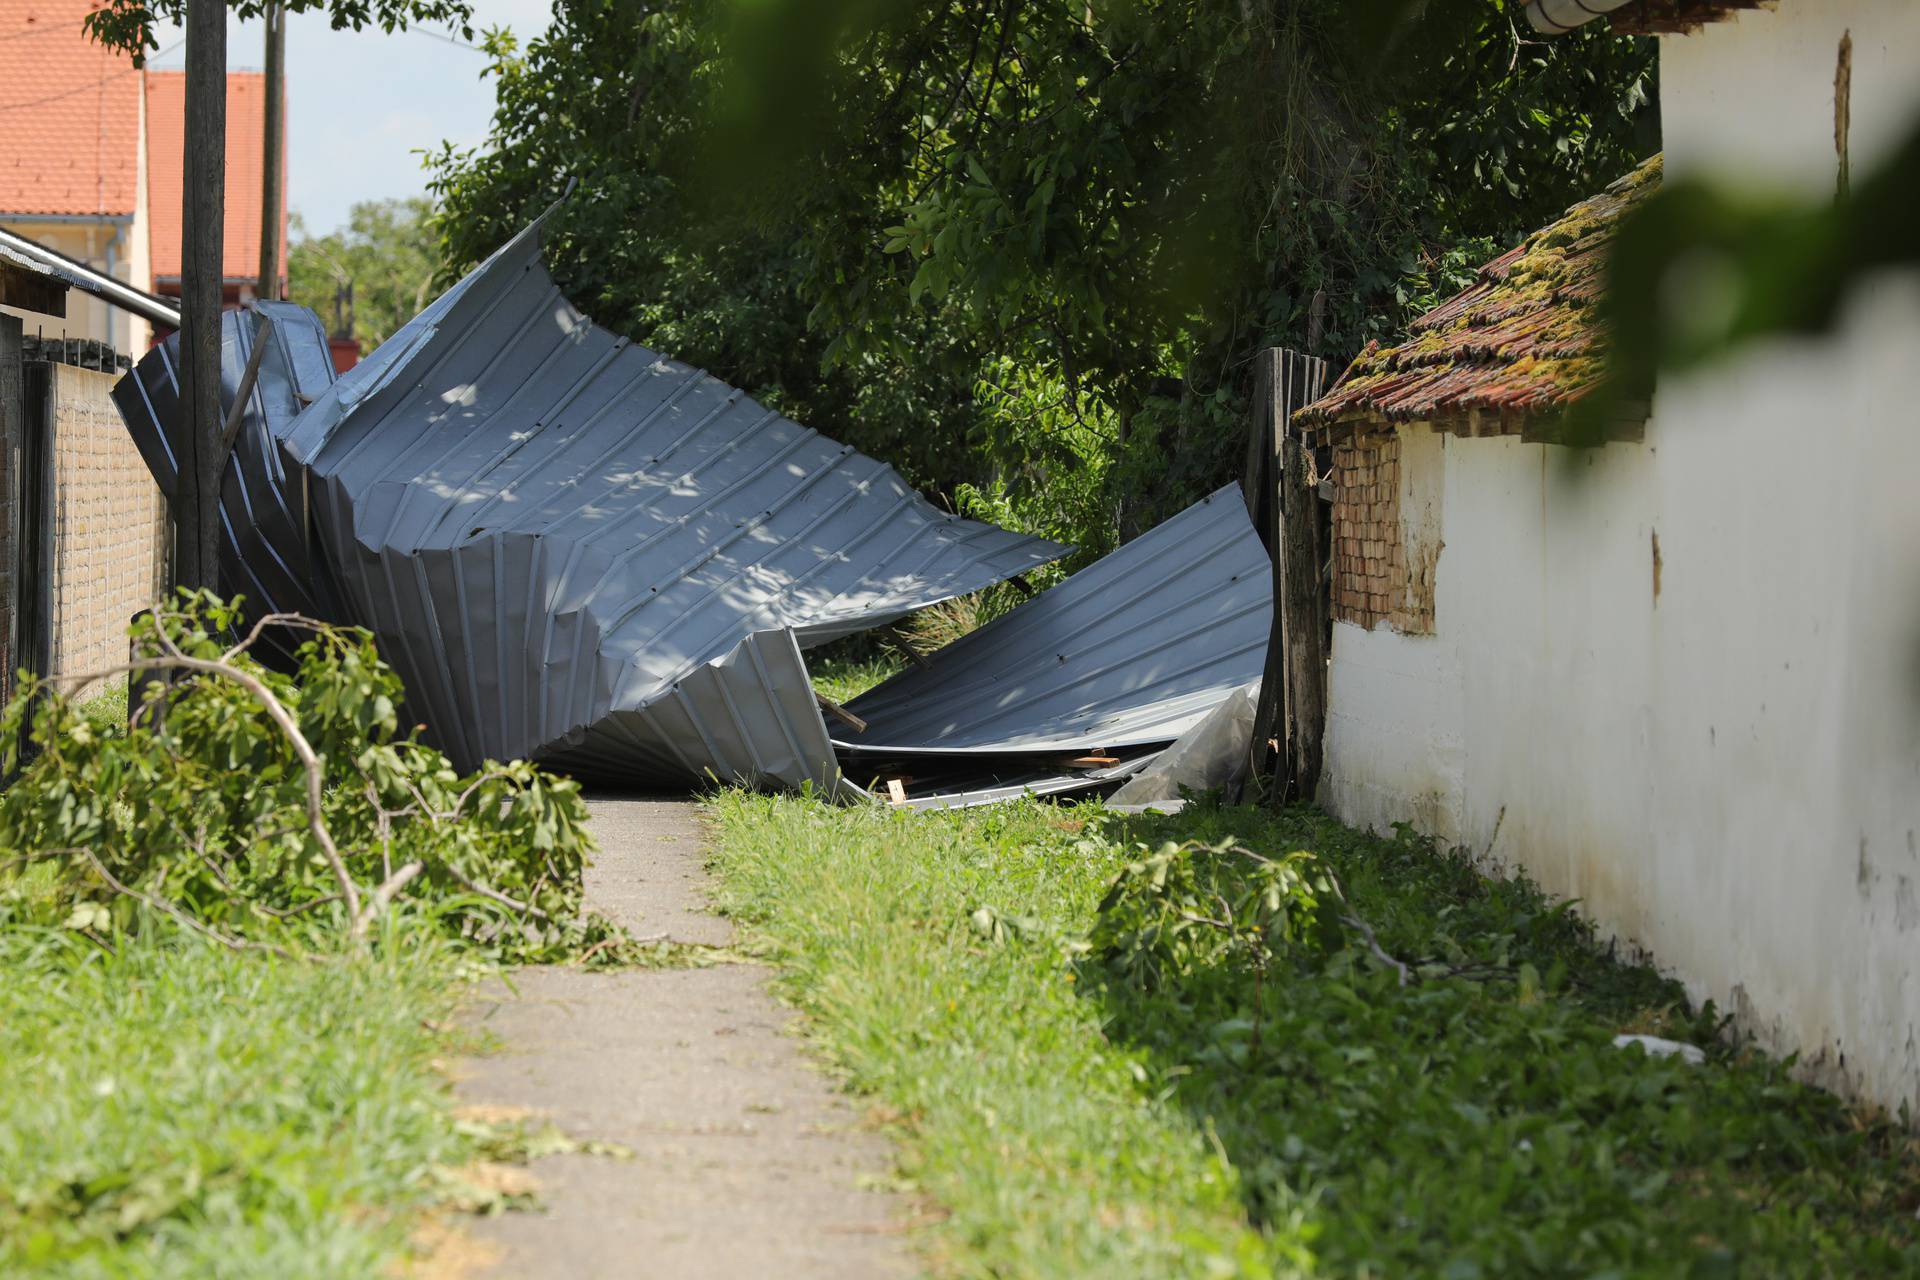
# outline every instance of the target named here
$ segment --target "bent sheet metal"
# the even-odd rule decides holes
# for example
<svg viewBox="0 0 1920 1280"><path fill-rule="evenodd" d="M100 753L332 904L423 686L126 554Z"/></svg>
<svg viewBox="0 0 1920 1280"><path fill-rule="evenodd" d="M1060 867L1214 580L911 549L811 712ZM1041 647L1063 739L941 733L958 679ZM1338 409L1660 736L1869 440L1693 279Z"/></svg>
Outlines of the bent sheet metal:
<svg viewBox="0 0 1920 1280"><path fill-rule="evenodd" d="M599 329L566 300L540 260L541 218L343 377L334 378L321 325L309 310L278 303L226 317L222 386L230 407L264 312L275 321L222 486L222 588L248 595L255 613L287 610L368 628L407 684L412 712L462 769L488 758L533 758L595 782L635 787L740 782L851 794L914 773L913 805L970 803L1083 789L1128 776L1261 668L1270 604L1270 566L1236 491L1224 490L851 704L867 731L829 735L801 652L1053 561L1066 547L937 511L885 465L783 417L709 375ZM152 351L114 393L161 489L171 492L179 461L175 343Z"/></svg>
<svg viewBox="0 0 1920 1280"><path fill-rule="evenodd" d="M228 477L266 477L224 508L235 562L227 584L273 604L367 627L407 684L414 714L462 769L492 757L548 760L599 782L696 785L708 779L837 787L837 768L797 649L867 628L1047 563L1067 548L937 511L887 466L783 417L709 375L599 329L567 302L539 258L541 219L515 238L348 373L318 388L312 403L289 415L284 394L257 391L273 410L248 415ZM177 451L161 424L172 420L154 392L172 383L167 352L144 359L120 403L158 481L169 490ZM292 546L275 524L293 494L310 494L312 529L324 565L280 576ZM312 338L298 325L282 324L289 352Z"/></svg>
<svg viewBox="0 0 1920 1280"><path fill-rule="evenodd" d="M911 778L906 805L940 807L990 802L1021 794L1057 795L1116 782L1148 766L1159 752L1262 672L1272 609L1272 565L1247 513L1238 485L1227 486L1075 575L848 703L846 710L866 728L835 727L835 742L848 781L875 792L889 778Z"/></svg>

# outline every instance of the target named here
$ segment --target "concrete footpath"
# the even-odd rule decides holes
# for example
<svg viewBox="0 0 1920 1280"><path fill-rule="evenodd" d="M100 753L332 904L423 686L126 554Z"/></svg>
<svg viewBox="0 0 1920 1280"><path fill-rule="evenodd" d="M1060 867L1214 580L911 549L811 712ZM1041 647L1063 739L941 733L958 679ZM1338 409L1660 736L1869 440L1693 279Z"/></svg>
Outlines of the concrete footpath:
<svg viewBox="0 0 1920 1280"><path fill-rule="evenodd" d="M631 1161L569 1153L532 1162L545 1210L476 1220L464 1229L496 1255L485 1276L572 1278L895 1277L915 1271L903 1235L906 1206L897 1197L862 1187L863 1175L884 1178L893 1165L885 1139L860 1129L853 1109L805 1059L789 1013L768 994L769 971L760 965L596 973L564 968L525 969L515 976L516 993L492 988L469 1014L503 1044L500 1050L461 1062L458 1093L466 1105L532 1109L574 1137L619 1143L634 1150ZM705 908L704 834L695 804L685 800L595 799L589 807L601 851L587 877L587 900L640 935L723 946L733 940L731 926Z"/></svg>

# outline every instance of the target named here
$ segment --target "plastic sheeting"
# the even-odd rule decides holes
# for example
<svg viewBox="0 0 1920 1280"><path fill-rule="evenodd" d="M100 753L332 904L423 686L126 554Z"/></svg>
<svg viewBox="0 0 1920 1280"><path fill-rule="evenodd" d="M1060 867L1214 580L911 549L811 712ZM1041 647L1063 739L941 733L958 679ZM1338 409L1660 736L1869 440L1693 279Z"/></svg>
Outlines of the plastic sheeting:
<svg viewBox="0 0 1920 1280"><path fill-rule="evenodd" d="M1257 681L1235 691L1108 797L1114 806L1147 806L1172 809L1184 802L1184 793L1231 787L1244 776L1249 762L1259 685Z"/></svg>

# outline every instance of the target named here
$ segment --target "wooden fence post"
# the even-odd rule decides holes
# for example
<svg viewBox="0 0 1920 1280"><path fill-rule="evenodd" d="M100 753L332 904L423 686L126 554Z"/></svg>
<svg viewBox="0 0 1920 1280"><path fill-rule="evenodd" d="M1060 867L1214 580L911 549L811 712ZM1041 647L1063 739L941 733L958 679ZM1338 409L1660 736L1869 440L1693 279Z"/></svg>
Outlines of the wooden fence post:
<svg viewBox="0 0 1920 1280"><path fill-rule="evenodd" d="M172 568L177 586L219 589L220 497L224 459L218 456L222 422L221 377L227 68L226 45L227 5L221 0L187 0L185 11L186 45L185 116L183 143L181 325L179 334L180 448L172 505L176 536Z"/></svg>
<svg viewBox="0 0 1920 1280"><path fill-rule="evenodd" d="M1319 777L1326 698L1326 603L1318 509L1311 455L1292 421L1293 413L1319 397L1326 381L1326 361L1282 348L1268 348L1256 355L1256 384L1245 482L1250 514L1273 559L1273 615L1253 734L1248 780L1273 803L1312 798Z"/></svg>

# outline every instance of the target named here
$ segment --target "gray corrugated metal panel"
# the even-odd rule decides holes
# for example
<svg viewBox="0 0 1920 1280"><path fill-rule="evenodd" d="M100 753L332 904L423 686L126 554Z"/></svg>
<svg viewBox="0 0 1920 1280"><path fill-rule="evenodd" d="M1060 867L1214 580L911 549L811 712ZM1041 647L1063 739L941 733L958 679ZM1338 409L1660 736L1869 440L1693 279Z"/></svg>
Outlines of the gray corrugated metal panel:
<svg viewBox="0 0 1920 1280"><path fill-rule="evenodd" d="M791 629L802 644L819 643L999 581L1059 557L1067 548L936 511L887 466L784 418L709 375L598 329L566 301L540 261L537 222L325 392L285 435L288 459L309 468L318 524L350 617L374 630L438 743L466 768L483 758L547 757L612 715L638 710L760 631ZM656 776L660 758L632 747L633 783ZM593 740L619 758L615 737Z"/></svg>
<svg viewBox="0 0 1920 1280"><path fill-rule="evenodd" d="M1229 485L1062 583L850 702L848 709L869 723L863 734L836 728L836 744L852 753L931 754L1113 748L1172 740L1232 692L1261 675L1272 609L1271 563L1253 528L1237 486Z"/></svg>
<svg viewBox="0 0 1920 1280"><path fill-rule="evenodd" d="M290 474L277 441L308 403L323 393L335 378L325 329L312 310L292 303L263 302L246 311L228 311L222 316L222 410L230 410L264 314L274 323L222 482L221 586L227 594L243 594L254 612L292 611L338 620L339 606L323 566L309 563L298 473ZM155 347L114 386L114 400L157 485L170 497L176 484L179 450L178 335Z"/></svg>
<svg viewBox="0 0 1920 1280"><path fill-rule="evenodd" d="M1104 768L1088 770L1063 770L1012 758L999 759L983 770L977 764L973 770L946 770L931 780L916 775L907 801L891 807L921 810L974 807L1028 797L1044 798L1071 795L1119 783L1150 766L1163 752L1152 748L1132 758ZM845 783L848 794L885 801L885 787L864 788Z"/></svg>
<svg viewBox="0 0 1920 1280"><path fill-rule="evenodd" d="M64 283L146 319L153 323L175 329L180 326L180 314L177 308L160 298L137 289L109 275L17 233L0 228L0 255L29 270L58 279Z"/></svg>
<svg viewBox="0 0 1920 1280"><path fill-rule="evenodd" d="M825 797L840 794L843 784L797 642L791 630L754 632L723 657L699 667L640 706L613 711L564 742L544 748L535 758L591 783L630 784L638 777L696 787L719 781L793 788L809 785Z"/></svg>

